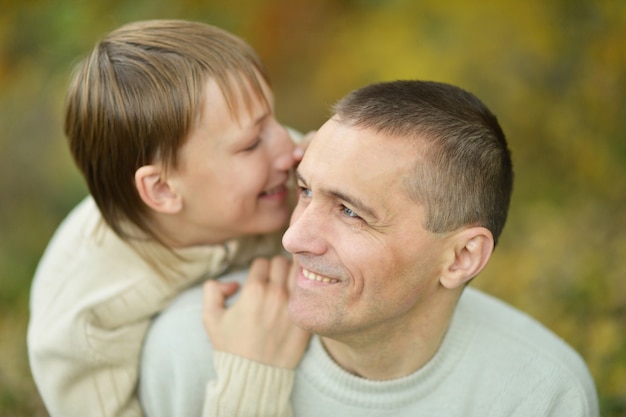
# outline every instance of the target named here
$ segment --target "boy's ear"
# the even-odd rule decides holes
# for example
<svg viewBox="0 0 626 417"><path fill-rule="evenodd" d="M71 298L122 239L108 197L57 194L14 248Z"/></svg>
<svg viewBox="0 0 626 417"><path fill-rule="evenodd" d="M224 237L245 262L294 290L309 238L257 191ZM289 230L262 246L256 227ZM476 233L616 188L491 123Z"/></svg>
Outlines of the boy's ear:
<svg viewBox="0 0 626 417"><path fill-rule="evenodd" d="M477 275L486 265L494 249L494 241L492 233L487 229L483 227L470 227L459 232L453 236L453 246L449 248L450 252L447 264L440 279L441 284L448 289L456 288L465 284Z"/></svg>
<svg viewBox="0 0 626 417"><path fill-rule="evenodd" d="M158 165L148 165L138 168L135 174L135 185L142 200L149 207L159 213L172 214L178 213L182 208L182 197L175 189L164 177L162 168Z"/></svg>

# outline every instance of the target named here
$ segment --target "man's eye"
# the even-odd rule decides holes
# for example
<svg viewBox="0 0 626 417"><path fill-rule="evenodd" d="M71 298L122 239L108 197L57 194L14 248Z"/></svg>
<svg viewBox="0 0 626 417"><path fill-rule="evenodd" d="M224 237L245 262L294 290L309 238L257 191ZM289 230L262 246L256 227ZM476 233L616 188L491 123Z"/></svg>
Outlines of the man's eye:
<svg viewBox="0 0 626 417"><path fill-rule="evenodd" d="M306 198L311 198L312 194L312 191L309 189L305 187L300 186L298 187L300 196Z"/></svg>
<svg viewBox="0 0 626 417"><path fill-rule="evenodd" d="M342 210L345 215L351 218L361 219L360 218L360 216L355 212L351 209L345 206L342 206Z"/></svg>

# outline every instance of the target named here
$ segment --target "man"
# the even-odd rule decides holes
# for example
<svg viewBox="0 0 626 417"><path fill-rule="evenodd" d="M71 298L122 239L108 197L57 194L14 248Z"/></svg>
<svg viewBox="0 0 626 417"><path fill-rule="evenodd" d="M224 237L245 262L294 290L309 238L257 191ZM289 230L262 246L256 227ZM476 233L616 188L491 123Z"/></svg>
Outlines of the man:
<svg viewBox="0 0 626 417"><path fill-rule="evenodd" d="M569 346L533 319L468 285L488 262L505 223L512 189L512 165L505 138L494 115L474 96L456 87L434 82L400 81L372 85L351 93L336 105L333 117L318 130L298 168L299 201L282 241L293 257L298 270L291 286L277 272L246 282L239 301L232 308L222 309L224 299L234 291L230 284L209 284L204 293L204 320L209 339L200 333L200 290L186 294L157 320L143 350L141 397L148 416L198 415L204 402L204 415L289 415L283 402L289 390L294 416L598 416L598 406L594 383L583 361ZM267 311L273 311L285 303L294 323L314 334L290 385L288 379L270 381L278 372L288 376L294 358L263 362L245 349L261 345L257 334L267 334ZM211 391L220 386L222 404L216 405ZM178 335L194 335L194 339L175 346ZM256 302L260 307L246 313L243 308ZM290 289L289 299L275 296ZM270 397L277 406L269 410ZM254 332L255 321L263 331ZM208 396L202 394L208 381Z"/></svg>

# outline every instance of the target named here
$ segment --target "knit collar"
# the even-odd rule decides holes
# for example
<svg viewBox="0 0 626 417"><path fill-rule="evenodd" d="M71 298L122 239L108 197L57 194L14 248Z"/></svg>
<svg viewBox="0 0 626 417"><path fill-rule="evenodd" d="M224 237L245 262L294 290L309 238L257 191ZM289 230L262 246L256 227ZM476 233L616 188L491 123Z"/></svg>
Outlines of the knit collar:
<svg viewBox="0 0 626 417"><path fill-rule="evenodd" d="M297 375L301 376L309 384L314 385L316 390L344 404L380 410L400 408L426 397L443 383L460 361L473 336L476 325L471 314L467 314L465 305L459 302L449 328L436 354L420 369L405 377L383 381L368 380L352 374L344 370L330 357L318 335L312 338L307 354L299 366ZM295 391L303 387L296 380Z"/></svg>

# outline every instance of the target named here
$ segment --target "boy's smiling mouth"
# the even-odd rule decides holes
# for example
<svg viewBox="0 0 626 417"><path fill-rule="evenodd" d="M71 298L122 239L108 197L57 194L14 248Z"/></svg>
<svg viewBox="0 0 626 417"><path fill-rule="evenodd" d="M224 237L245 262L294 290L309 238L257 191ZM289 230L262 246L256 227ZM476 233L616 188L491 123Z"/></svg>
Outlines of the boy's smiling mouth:
<svg viewBox="0 0 626 417"><path fill-rule="evenodd" d="M260 193L259 197L264 198L274 198L279 197L283 198L281 197L287 194L287 189L286 185L282 184L264 191Z"/></svg>

